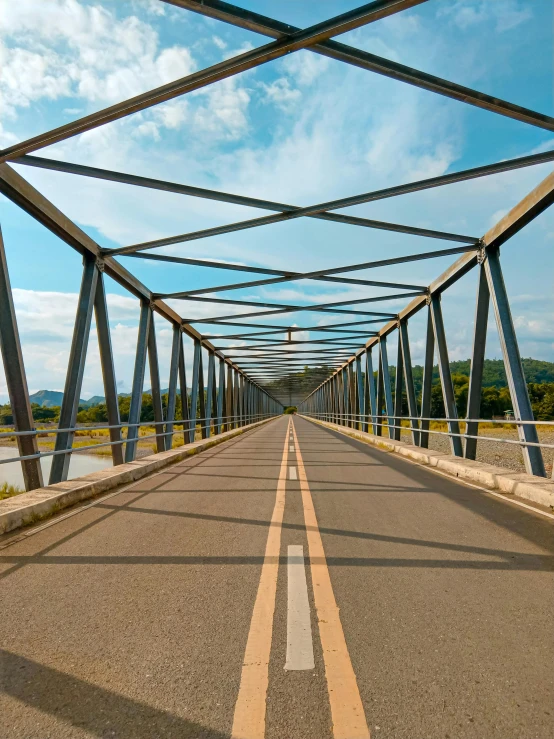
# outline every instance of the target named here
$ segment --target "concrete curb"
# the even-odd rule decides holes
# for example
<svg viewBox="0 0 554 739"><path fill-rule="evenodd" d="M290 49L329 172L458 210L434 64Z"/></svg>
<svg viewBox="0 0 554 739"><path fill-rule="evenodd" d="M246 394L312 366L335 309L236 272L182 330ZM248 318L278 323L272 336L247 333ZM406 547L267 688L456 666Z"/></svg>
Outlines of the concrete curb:
<svg viewBox="0 0 554 739"><path fill-rule="evenodd" d="M76 503L91 498L121 485L134 482L152 473L235 437L275 419L271 418L220 434L205 440L201 440L167 451L144 457L133 462L99 471L70 480L17 495L0 502L0 534L34 523Z"/></svg>
<svg viewBox="0 0 554 739"><path fill-rule="evenodd" d="M554 509L554 480L538 477L524 473L518 473L511 470L422 448L399 441L377 436L332 423L318 420L298 414L302 418L360 440L384 451L398 454L419 464L433 467L449 475L502 493L508 496L512 495L532 501L541 505Z"/></svg>

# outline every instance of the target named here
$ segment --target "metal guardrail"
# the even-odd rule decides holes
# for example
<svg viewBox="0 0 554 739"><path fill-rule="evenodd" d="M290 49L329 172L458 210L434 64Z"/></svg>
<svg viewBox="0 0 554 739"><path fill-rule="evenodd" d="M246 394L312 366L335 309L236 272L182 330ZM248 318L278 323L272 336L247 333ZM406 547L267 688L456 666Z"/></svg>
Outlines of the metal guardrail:
<svg viewBox="0 0 554 739"><path fill-rule="evenodd" d="M302 415L322 420L333 418L335 423L360 430L359 426L371 426L383 429L391 429L418 434L432 434L463 439L473 439L481 441L489 441L510 444L522 447L529 446L550 449L554 449L554 444L507 439L449 431L442 431L434 429L422 429L418 426L408 426L396 423L381 422L377 421L377 417L366 414L343 414L343 418L352 419L346 423L336 420L336 415L331 413L318 413L302 412ZM523 421L513 420L505 421L493 419L472 419L457 418L459 424L477 423L495 423L505 425L522 426L526 425L539 426L549 426L554 428L554 421ZM422 421L449 423L453 419L440 418L400 416L400 420L415 421Z"/></svg>
<svg viewBox="0 0 554 739"><path fill-rule="evenodd" d="M49 451L40 451L34 454L14 457L6 459L0 459L0 465L17 462L23 462L51 456L68 455L90 451L103 447L143 441L147 439L172 438L179 431L172 429L130 439L102 442L83 447ZM144 422L136 424L120 424L116 426L80 426L67 429L38 429L21 432L0 432L0 438L24 436L30 435L37 437L69 432L120 429L131 427L149 427L162 425L167 426L170 422L163 421L159 422ZM217 426L213 418L197 418L194 429L192 427L193 420L187 419L172 420L171 425L184 427L180 430L186 440L186 435L196 434L197 429L209 431L212 425ZM239 428L263 419L275 417L274 414L254 414L247 416L228 416L221 419L220 426L231 426L229 430ZM209 425L197 423L206 420L210 421ZM205 438L210 438L212 434L208 432ZM215 437L219 433L214 433Z"/></svg>

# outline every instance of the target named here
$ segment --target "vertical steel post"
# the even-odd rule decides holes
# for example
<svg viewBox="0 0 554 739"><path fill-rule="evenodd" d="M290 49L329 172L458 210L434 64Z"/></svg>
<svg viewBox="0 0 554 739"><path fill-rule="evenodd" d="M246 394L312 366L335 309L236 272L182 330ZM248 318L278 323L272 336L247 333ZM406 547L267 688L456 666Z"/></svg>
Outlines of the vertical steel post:
<svg viewBox="0 0 554 739"><path fill-rule="evenodd" d="M135 459L137 439L139 435L139 427L131 424L139 424L142 406L142 399L148 342L150 330L151 310L148 301L141 300L137 345L132 388L128 423L127 442L125 446L125 461L130 462Z"/></svg>
<svg viewBox="0 0 554 739"><path fill-rule="evenodd" d="M428 305L427 320L426 338L424 362L424 369L422 385L421 408L421 423L420 446L427 449L429 445L429 432L430 424L429 420L431 409L431 398L433 374L434 348L434 336L430 305Z"/></svg>
<svg viewBox="0 0 554 739"><path fill-rule="evenodd" d="M379 434L377 423L378 419L377 404L377 398L374 373L373 368L371 348L367 348L366 351L366 376L367 394L369 409L372 416L372 429L374 436Z"/></svg>
<svg viewBox="0 0 554 739"><path fill-rule="evenodd" d="M185 445L188 441L188 429L190 416L189 412L187 384L186 379L186 372L184 350L182 339L182 332L179 339L179 354L178 363L179 381L181 404L181 418L183 422L183 442Z"/></svg>
<svg viewBox="0 0 554 739"><path fill-rule="evenodd" d="M205 424L206 430L206 437L209 438L211 434L211 427L213 407L213 394L215 383L215 356L213 351L208 350L207 388L206 403L206 412L205 410L206 418Z"/></svg>
<svg viewBox="0 0 554 739"><path fill-rule="evenodd" d="M219 376L217 400L217 419L216 434L220 434L223 430L224 427L223 420L225 404L225 363L224 359L220 357L219 360Z"/></svg>
<svg viewBox="0 0 554 739"><path fill-rule="evenodd" d="M411 416L410 422L412 441L413 445L419 445L420 441L420 433L418 429L418 421L416 417L418 414L417 403L415 393L413 377L411 356L408 333L408 327L407 320L401 320L399 324L399 340L401 348L401 354L402 366L407 397L409 415Z"/></svg>
<svg viewBox="0 0 554 739"><path fill-rule="evenodd" d="M117 387L109 325L107 305L103 275L104 266L102 262L96 262L99 271L94 304L95 317L104 387L108 420L109 425L116 427L120 425L120 418ZM121 443L122 436L120 428L111 428L109 431L110 439L113 444L111 448L113 466L123 464L123 447Z"/></svg>
<svg viewBox="0 0 554 739"><path fill-rule="evenodd" d="M450 441L452 453L457 456L463 456L461 437L452 434L459 434L458 415L455 400L454 389L450 371L447 346L442 314L440 295L432 295L430 306L435 340L437 348L439 371L441 381L443 398L450 436Z"/></svg>
<svg viewBox="0 0 554 739"><path fill-rule="evenodd" d="M479 418L481 405L482 382L484 366L486 339L490 297L484 265L481 263L479 270L474 329L467 408L466 418ZM471 438L465 438L464 456L469 459L476 459L477 439ZM473 436L478 436L479 423L470 422L466 424L466 434Z"/></svg>
<svg viewBox="0 0 554 739"><path fill-rule="evenodd" d="M517 340L502 272L498 250L491 250L487 255L484 263L489 290L496 321L504 362L507 379L516 420L534 420ZM540 447L523 446L522 450L526 471L530 474L545 477L546 473ZM518 426L519 441L534 443L539 443L537 428L533 425Z"/></svg>
<svg viewBox="0 0 554 739"><path fill-rule="evenodd" d="M73 428L76 423L77 414L88 345L92 315L98 279L98 269L94 257L84 257L84 265L71 348L70 353L58 428ZM49 484L54 484L67 479L71 453L53 456ZM71 449L74 436L74 431L57 433L55 447L56 451Z"/></svg>
<svg viewBox="0 0 554 739"><path fill-rule="evenodd" d="M168 389L168 399L165 430L166 434L165 439L165 450L171 450L173 441L173 423L175 419L176 400L177 392L177 385L181 339L181 330L179 325L173 324L173 330L172 345L170 363L170 367Z"/></svg>
<svg viewBox="0 0 554 739"><path fill-rule="evenodd" d="M207 417L206 408L205 381L203 366L203 357L202 348L201 346L199 366L199 374L198 378L199 382L198 392L199 402L199 416L201 420L200 426L201 432L201 438L203 439L207 438L206 415Z"/></svg>
<svg viewBox="0 0 554 739"><path fill-rule="evenodd" d="M380 384L381 388L379 395L384 394L385 409L387 417L389 438L394 439L394 428L392 428L394 415L392 394L389 369L386 337L382 336L379 340L380 358L380 376L381 380Z"/></svg>
<svg viewBox="0 0 554 739"><path fill-rule="evenodd" d="M157 454L166 450L163 422L164 420L161 393L161 388L157 347L154 318L154 313L150 305L151 313L148 338L148 355L151 385L151 392L156 434L155 438Z"/></svg>
<svg viewBox="0 0 554 739"><path fill-rule="evenodd" d="M233 429L233 416L234 412L233 401L233 376L232 374L233 370L231 365L227 365L226 395L226 417L225 427L227 431Z"/></svg>
<svg viewBox="0 0 554 739"><path fill-rule="evenodd" d="M350 428L357 428L358 419L357 418L357 409L356 384L354 369L355 370L354 361L348 363L348 371L350 395L349 401L351 414L350 423Z"/></svg>
<svg viewBox="0 0 554 739"><path fill-rule="evenodd" d="M235 369L233 372L233 402L235 410L235 428L238 428L240 426L240 422L239 383L239 377L238 373Z"/></svg>
<svg viewBox="0 0 554 739"><path fill-rule="evenodd" d="M245 379L243 374L240 374L239 379L239 397L240 419L241 426L248 424L247 423L246 417L245 400Z"/></svg>
<svg viewBox="0 0 554 739"><path fill-rule="evenodd" d="M198 339L194 339L193 370L191 384L191 400L190 413L189 436L189 443L193 443L195 439L196 427L196 422L198 414L198 395L200 380L201 356L201 343Z"/></svg>
<svg viewBox="0 0 554 739"><path fill-rule="evenodd" d="M2 235L0 231L0 344L12 414L16 431L31 431L35 428L33 419L25 370L6 257ZM44 482L39 458L21 462L22 472L26 491L42 487ZM38 454L37 436L17 436L19 456L27 456Z"/></svg>
<svg viewBox="0 0 554 739"><path fill-rule="evenodd" d="M338 370L336 375L337 381L338 408L338 422L341 426L344 422L344 394L342 384L342 371Z"/></svg>
<svg viewBox="0 0 554 739"><path fill-rule="evenodd" d="M400 326L398 326L398 338L397 359L395 371L395 387L394 408L395 418L394 423L396 428L394 428L394 436L395 440L400 441L401 437L402 405L403 376L402 369L402 351L400 333Z"/></svg>
<svg viewBox="0 0 554 739"><path fill-rule="evenodd" d="M358 407L357 411L359 415L359 424L358 428L363 431L365 431L367 426L367 420L364 416L365 412L365 404L364 381L362 370L362 355L356 355L356 371L357 389Z"/></svg>
<svg viewBox="0 0 554 739"><path fill-rule="evenodd" d="M342 390L344 397L344 414L343 425L348 426L350 422L350 396L348 384L348 367L344 367L342 371Z"/></svg>

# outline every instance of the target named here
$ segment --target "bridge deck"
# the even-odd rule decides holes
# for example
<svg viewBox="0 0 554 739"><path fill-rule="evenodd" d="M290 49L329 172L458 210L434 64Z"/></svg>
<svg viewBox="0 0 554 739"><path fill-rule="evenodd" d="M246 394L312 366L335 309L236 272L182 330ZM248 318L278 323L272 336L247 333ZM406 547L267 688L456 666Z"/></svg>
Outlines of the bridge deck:
<svg viewBox="0 0 554 739"><path fill-rule="evenodd" d="M269 739L326 739L335 736L363 736L363 717L350 715L359 694L372 737L513 739L554 737L553 700L552 576L554 547L551 520L295 417L296 443L290 441L286 417L201 454L0 550L2 605L1 734L11 739L107 737L130 739L165 737L229 737L236 709L236 734L256 718L256 701L267 705L265 735ZM285 671L287 640L287 546L303 545L316 669ZM266 703L263 680L247 679L264 665L243 666L247 641L252 654L271 645ZM254 608L260 580L270 606L272 581L278 569L274 618ZM279 477L287 472L282 528L275 503ZM281 558L263 562L269 535ZM304 517L312 498L318 525L309 518L309 542ZM342 686L346 686L351 706L336 707ZM316 556L319 534L328 560ZM338 620L329 599L333 595L340 610ZM309 485L303 483L299 448ZM328 570L333 594L325 587ZM341 652L341 629L347 648Z"/></svg>

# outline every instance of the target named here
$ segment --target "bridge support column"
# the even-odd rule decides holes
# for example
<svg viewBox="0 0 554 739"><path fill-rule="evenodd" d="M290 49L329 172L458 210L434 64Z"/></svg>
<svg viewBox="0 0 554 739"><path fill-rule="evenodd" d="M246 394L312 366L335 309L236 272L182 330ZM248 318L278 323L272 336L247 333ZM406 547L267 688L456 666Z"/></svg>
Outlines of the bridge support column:
<svg viewBox="0 0 554 739"><path fill-rule="evenodd" d="M399 340L401 351L402 368L403 372L407 398L409 415L411 416L410 425L413 429L411 433L412 437L412 443L419 446L420 440L417 417L418 413L413 378L411 356L408 333L408 324L406 320L401 320L399 324Z"/></svg>
<svg viewBox="0 0 554 739"><path fill-rule="evenodd" d="M155 333L154 312L150 306L151 312L148 339L148 356L151 385L151 391L155 425L156 436L155 437L157 454L166 450L166 446L164 433L164 418L161 394L161 387L156 335Z"/></svg>
<svg viewBox="0 0 554 739"><path fill-rule="evenodd" d="M214 406L215 376L215 359L214 352L208 349L207 386L205 408L205 420L203 423L205 430L205 438L209 438L211 435L211 431L212 417Z"/></svg>
<svg viewBox="0 0 554 739"><path fill-rule="evenodd" d="M459 434L460 432L452 380L450 371L448 353L440 299L440 295L432 295L430 306L433 325L434 335L437 347L439 370L441 381L444 405L450 434ZM461 437L452 435L450 437L452 453L457 456L463 456Z"/></svg>
<svg viewBox="0 0 554 739"><path fill-rule="evenodd" d="M371 350L369 347L366 351L366 374L367 396L367 406L372 418L372 431L375 436L379 434L377 423L378 422L377 397L374 373L373 369L372 354Z"/></svg>
<svg viewBox="0 0 554 739"><path fill-rule="evenodd" d="M70 353L58 428L74 428L76 421L90 331L91 322L98 278L98 268L93 257L85 256L81 286L77 308L76 317ZM53 456L49 484L53 484L67 479L71 453ZM74 431L67 431L56 434L55 451L61 451L72 448Z"/></svg>
<svg viewBox="0 0 554 739"><path fill-rule="evenodd" d="M499 338L504 360L506 374L515 416L517 420L534 420L521 360L506 289L501 268L498 248L488 252L484 263L487 280L498 330ZM522 450L526 471L530 474L545 477L546 473L540 447L523 446ZM535 426L531 424L518 427L518 434L521 441L539 443L538 434Z"/></svg>
<svg viewBox="0 0 554 739"><path fill-rule="evenodd" d="M179 341L179 380L181 403L181 417L183 421L183 443L187 443L188 437L188 430L190 415L189 411L185 361L184 350L182 340L182 332Z"/></svg>
<svg viewBox="0 0 554 739"><path fill-rule="evenodd" d="M17 431L33 431L35 427L33 419L14 305L3 240L0 230L0 304L3 308L0 312L0 343L6 380L15 429ZM43 486L43 477L39 458L21 462L25 489L29 491ZM17 436L19 456L29 456L38 454L37 436Z"/></svg>
<svg viewBox="0 0 554 739"><path fill-rule="evenodd" d="M217 414L216 435L222 432L224 426L223 417L225 414L225 362L223 358L219 358L219 376L217 398Z"/></svg>
<svg viewBox="0 0 554 739"><path fill-rule="evenodd" d="M179 364L181 337L181 330L179 325L173 325L173 331L169 378L168 389L168 401L166 417L165 431L167 435L164 437L165 441L165 450L171 450L173 441L173 423L175 419L177 388L177 383Z"/></svg>
<svg viewBox="0 0 554 739"><path fill-rule="evenodd" d="M98 265L99 269L94 306L100 356L108 420L110 426L118 427L120 423L120 418L117 386L109 325L107 305L103 273L103 266ZM110 428L109 433L112 444L111 449L113 465L117 466L123 463L123 449L121 428Z"/></svg>
<svg viewBox="0 0 554 739"><path fill-rule="evenodd" d="M128 422L130 424L139 424L142 405L142 397L146 364L146 359L150 329L151 311L149 304L146 300L142 300L141 304L134 372ZM125 446L125 462L130 462L135 459L136 449L136 440L139 435L139 427L130 425L127 431L127 442Z"/></svg>
<svg viewBox="0 0 554 739"><path fill-rule="evenodd" d="M398 327L398 337L397 358L395 374L395 386L394 409L395 418L394 421L394 439L400 442L401 438L402 403L403 380L402 365L402 350L400 334L400 330Z"/></svg>
<svg viewBox="0 0 554 739"><path fill-rule="evenodd" d="M379 340L379 358L378 383L378 409L379 417L382 418L382 404L384 399L386 415L388 422L388 428L389 438L394 439L394 430L392 427L394 414L387 350L387 342L385 336L381 336ZM380 431L378 435L382 435L382 426L379 426Z"/></svg>
<svg viewBox="0 0 554 739"><path fill-rule="evenodd" d="M473 346L471 360L470 376L466 418L479 418L480 414L482 385L490 296L484 265L480 264L479 270L474 329ZM464 456L469 459L476 459L477 439L466 437L464 449ZM479 423L469 422L466 426L466 434L474 436L478 435Z"/></svg>
<svg viewBox="0 0 554 739"><path fill-rule="evenodd" d="M427 325L424 364L424 370L422 386L421 407L421 425L420 446L427 449L429 445L429 433L430 423L429 419L431 410L431 399L433 372L434 350L434 336L430 305L427 312Z"/></svg>
<svg viewBox="0 0 554 739"><path fill-rule="evenodd" d="M189 432L189 443L194 442L195 438L197 418L198 414L198 399L200 378L201 362L201 344L198 339L194 339L194 344L193 365L191 385L191 396Z"/></svg>

